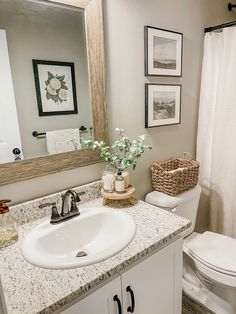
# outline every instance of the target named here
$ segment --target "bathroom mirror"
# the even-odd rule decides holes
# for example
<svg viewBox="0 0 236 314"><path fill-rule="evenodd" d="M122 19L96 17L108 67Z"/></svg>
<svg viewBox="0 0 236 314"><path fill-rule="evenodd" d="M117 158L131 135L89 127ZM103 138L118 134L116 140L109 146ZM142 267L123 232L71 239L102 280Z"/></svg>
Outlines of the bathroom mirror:
<svg viewBox="0 0 236 314"><path fill-rule="evenodd" d="M100 140L106 140L107 135L106 116L105 83L105 66L102 9L102 0L56 0L52 1L40 0L0 0L0 82L0 114L1 118L0 131L0 185L27 179L98 162L100 158L97 152L85 148L84 141L90 137Z"/></svg>

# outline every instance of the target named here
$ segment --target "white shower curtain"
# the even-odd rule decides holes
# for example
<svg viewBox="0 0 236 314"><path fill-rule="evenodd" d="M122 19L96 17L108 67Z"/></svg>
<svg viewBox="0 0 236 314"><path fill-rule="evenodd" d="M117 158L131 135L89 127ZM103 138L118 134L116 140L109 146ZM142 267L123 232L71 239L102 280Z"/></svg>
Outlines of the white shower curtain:
<svg viewBox="0 0 236 314"><path fill-rule="evenodd" d="M204 202L205 206L209 206L210 220L210 230L228 235L236 238L236 26L230 28L226 28L221 32L214 32L205 34L205 41L201 89L199 119L197 145L197 159L201 162L200 173L200 183L203 189Z"/></svg>

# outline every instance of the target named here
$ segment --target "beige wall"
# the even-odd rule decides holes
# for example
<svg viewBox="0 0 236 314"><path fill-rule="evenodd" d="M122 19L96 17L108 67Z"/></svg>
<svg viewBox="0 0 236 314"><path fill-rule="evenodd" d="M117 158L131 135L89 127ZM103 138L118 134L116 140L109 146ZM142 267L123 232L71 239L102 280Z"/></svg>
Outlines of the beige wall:
<svg viewBox="0 0 236 314"><path fill-rule="evenodd" d="M135 137L144 133L148 134L150 143L153 147L153 151L148 151L140 161L134 173L131 169L131 179L137 190L137 197L143 199L146 193L151 191L150 170L150 165L155 161L161 160L176 155L180 156L186 150L195 156L195 149L201 69L203 48L204 27L215 24L226 22L233 19L227 11L225 6L227 2L222 0L105 0L104 5L106 46L107 62L107 82L109 117L109 128L110 138L114 139L114 127L124 127L128 136ZM148 79L144 77L144 63L143 30L145 24L177 31L184 32L183 78L156 78ZM182 84L183 91L182 96L182 125L157 128L145 130L144 125L144 82L171 83L177 83ZM99 178L104 164L99 164L70 171L7 186L1 188L1 197L10 197L13 201L17 202L62 189L95 180ZM199 219L201 226L205 226L207 222L207 216L204 212Z"/></svg>
<svg viewBox="0 0 236 314"><path fill-rule="evenodd" d="M13 81L20 128L24 157L28 158L47 154L45 139L37 139L32 136L33 131L43 132L57 129L70 128L77 128L84 124L88 128L91 126L89 113L90 109L90 104L87 62L83 12L66 10L61 8L50 7L34 3L30 3L23 9L20 5L16 8L12 4L12 0L9 0L9 7L4 2L0 2L0 28L6 30ZM78 107L78 114L39 117L36 96L32 63L32 59L55 61L73 62L75 66L76 83Z"/></svg>

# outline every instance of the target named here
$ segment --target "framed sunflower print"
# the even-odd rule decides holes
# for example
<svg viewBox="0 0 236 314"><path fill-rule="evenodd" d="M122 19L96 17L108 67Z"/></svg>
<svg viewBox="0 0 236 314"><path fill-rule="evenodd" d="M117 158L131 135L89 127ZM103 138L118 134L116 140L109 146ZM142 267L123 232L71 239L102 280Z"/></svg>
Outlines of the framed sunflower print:
<svg viewBox="0 0 236 314"><path fill-rule="evenodd" d="M176 32L153 27L149 26L145 26L144 30L145 46L145 76L174 76L178 77L182 76L182 61L183 39L183 34Z"/></svg>
<svg viewBox="0 0 236 314"><path fill-rule="evenodd" d="M39 60L33 60L33 67L37 99L39 116L61 115L70 114L78 114L77 102L76 87L75 76L74 63L66 62L51 61Z"/></svg>

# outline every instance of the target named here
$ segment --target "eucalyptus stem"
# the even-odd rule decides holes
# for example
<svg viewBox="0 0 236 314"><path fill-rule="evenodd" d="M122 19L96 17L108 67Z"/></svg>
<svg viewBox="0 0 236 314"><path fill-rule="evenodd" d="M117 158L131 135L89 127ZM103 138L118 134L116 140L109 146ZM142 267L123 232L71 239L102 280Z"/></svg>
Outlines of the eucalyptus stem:
<svg viewBox="0 0 236 314"><path fill-rule="evenodd" d="M114 168L124 170L132 166L134 170L137 163L137 159L139 159L145 151L147 149L151 149L151 146L145 145L145 135L140 135L136 140L131 141L126 137L124 135L124 129L115 129L119 134L118 138L111 147L107 145L102 141L95 141L91 138L87 139L83 141L85 147L89 148L90 146L94 149L98 148L100 151L100 155L106 162L114 167Z"/></svg>

